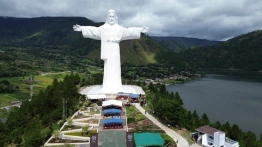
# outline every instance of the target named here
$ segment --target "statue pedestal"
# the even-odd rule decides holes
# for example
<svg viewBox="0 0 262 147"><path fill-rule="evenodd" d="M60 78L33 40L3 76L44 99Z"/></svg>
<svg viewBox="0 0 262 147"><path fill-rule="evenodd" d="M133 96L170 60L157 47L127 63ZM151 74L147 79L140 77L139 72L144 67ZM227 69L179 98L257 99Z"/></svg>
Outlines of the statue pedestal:
<svg viewBox="0 0 262 147"><path fill-rule="evenodd" d="M103 94L107 96L111 95L110 96L119 94L120 93L115 91L111 91L108 89L103 89L103 86L101 85L93 85L91 86L85 87L81 89L79 93L87 96L88 98L88 95L101 95ZM119 91L122 93L128 93L145 95L145 93L143 89L142 88L142 87L135 85L122 85L123 91Z"/></svg>

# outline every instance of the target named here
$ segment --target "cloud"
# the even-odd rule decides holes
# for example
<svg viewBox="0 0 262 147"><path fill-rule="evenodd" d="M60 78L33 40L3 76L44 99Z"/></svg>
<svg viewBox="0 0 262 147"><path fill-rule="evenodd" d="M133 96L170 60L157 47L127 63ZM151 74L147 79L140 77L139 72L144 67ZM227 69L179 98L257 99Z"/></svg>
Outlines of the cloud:
<svg viewBox="0 0 262 147"><path fill-rule="evenodd" d="M13 0L0 0L0 16L27 17L56 16L79 16L88 18L96 22L104 22L106 18L106 14L109 9L115 9L119 19L119 24L125 27L138 26L149 26L150 30L149 35L162 36L176 36L193 37L214 40L223 40L255 30L262 29L262 1L256 0L235 0L231 1L225 0L196 0L198 1L186 0L181 1L175 0L153 0L134 0L130 1L122 0L101 0L97 1L93 0L62 0Z"/></svg>

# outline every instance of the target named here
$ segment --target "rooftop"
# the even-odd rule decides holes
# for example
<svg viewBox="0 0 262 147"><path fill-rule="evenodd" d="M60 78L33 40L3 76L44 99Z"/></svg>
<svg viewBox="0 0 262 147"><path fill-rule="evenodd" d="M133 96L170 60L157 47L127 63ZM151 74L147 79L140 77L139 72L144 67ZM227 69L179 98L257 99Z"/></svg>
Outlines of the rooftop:
<svg viewBox="0 0 262 147"><path fill-rule="evenodd" d="M238 142L228 138L226 138L225 142L226 142L230 144L238 144Z"/></svg>
<svg viewBox="0 0 262 147"><path fill-rule="evenodd" d="M222 131L215 128L213 128L209 126L203 126L198 128L197 127L196 131L204 133L209 135L214 136L215 131L216 132L219 132L226 133Z"/></svg>

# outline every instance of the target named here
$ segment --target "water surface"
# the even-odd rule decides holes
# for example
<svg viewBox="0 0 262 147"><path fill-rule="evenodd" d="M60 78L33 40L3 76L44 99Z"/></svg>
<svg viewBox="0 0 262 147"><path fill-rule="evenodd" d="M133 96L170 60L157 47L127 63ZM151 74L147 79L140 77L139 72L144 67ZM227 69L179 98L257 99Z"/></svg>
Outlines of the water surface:
<svg viewBox="0 0 262 147"><path fill-rule="evenodd" d="M192 111L196 110L201 117L203 113L207 114L211 122L218 121L222 123L229 122L232 126L235 122L244 132L249 130L257 134L262 133L262 124L261 126L262 118L262 77L246 76L240 76L224 75L210 74L205 77L194 81L188 82L184 84L178 84L166 86L168 91L178 92L183 100L185 108Z"/></svg>

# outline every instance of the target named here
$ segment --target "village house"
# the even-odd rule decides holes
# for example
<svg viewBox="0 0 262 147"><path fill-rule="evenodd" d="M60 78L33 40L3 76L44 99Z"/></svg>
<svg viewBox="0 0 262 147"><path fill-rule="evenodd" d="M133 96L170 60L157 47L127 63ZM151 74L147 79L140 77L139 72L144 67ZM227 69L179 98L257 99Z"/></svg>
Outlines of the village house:
<svg viewBox="0 0 262 147"><path fill-rule="evenodd" d="M203 126L196 129L197 133L197 143L198 143L204 146L209 147L239 147L239 143L236 141L230 139L226 137L225 136L225 132L222 131L215 128L214 128L207 126Z"/></svg>

